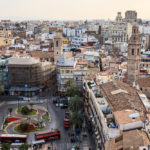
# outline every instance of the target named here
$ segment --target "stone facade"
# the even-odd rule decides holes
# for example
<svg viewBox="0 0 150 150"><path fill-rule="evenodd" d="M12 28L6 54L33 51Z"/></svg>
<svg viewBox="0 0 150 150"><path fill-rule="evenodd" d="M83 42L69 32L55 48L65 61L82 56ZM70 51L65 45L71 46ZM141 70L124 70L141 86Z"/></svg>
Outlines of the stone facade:
<svg viewBox="0 0 150 150"><path fill-rule="evenodd" d="M136 81L139 77L140 71L140 67L141 51L141 43L140 38L139 31L137 26L133 26L132 31L132 35L128 43L128 62L127 66L128 72L127 71L128 82L131 84Z"/></svg>
<svg viewBox="0 0 150 150"><path fill-rule="evenodd" d="M128 22L132 23L137 21L137 12L135 11L126 11L125 14L125 21Z"/></svg>
<svg viewBox="0 0 150 150"><path fill-rule="evenodd" d="M63 54L63 41L62 34L57 32L54 38L54 62L57 63L58 63L59 60L61 55Z"/></svg>

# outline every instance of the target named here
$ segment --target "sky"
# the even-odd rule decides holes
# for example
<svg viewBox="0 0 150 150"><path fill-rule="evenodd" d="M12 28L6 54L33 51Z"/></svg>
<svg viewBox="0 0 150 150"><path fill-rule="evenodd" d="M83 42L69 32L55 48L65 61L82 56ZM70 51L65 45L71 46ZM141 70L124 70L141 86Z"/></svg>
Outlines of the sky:
<svg viewBox="0 0 150 150"><path fill-rule="evenodd" d="M122 16L124 17L124 14L126 10L136 10L138 14L138 18L146 19L150 19L150 0L0 0L0 19L25 20L23 19L28 20L32 19L37 20L37 19L56 20L79 20L106 19L115 19L116 15L118 11L122 12Z"/></svg>

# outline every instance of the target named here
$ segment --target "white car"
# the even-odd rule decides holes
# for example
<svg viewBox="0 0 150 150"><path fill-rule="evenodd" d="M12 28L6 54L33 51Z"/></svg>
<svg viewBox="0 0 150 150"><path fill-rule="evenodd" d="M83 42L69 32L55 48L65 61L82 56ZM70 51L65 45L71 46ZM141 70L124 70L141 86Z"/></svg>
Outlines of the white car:
<svg viewBox="0 0 150 150"><path fill-rule="evenodd" d="M28 101L31 99L28 97L23 97L23 100Z"/></svg>

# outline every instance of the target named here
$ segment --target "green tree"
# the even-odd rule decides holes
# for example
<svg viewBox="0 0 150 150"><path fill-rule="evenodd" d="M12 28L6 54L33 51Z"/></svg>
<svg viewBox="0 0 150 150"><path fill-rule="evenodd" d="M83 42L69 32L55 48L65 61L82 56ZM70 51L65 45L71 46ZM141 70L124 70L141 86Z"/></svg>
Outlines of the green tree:
<svg viewBox="0 0 150 150"><path fill-rule="evenodd" d="M73 85L74 85L73 80L69 79L65 84L65 88L67 88Z"/></svg>
<svg viewBox="0 0 150 150"><path fill-rule="evenodd" d="M66 96L71 97L75 96L76 95L80 95L80 93L76 86L72 85L69 87L68 87L65 93Z"/></svg>
<svg viewBox="0 0 150 150"><path fill-rule="evenodd" d="M29 123L22 123L20 124L20 128L23 132L27 131L27 130L29 127Z"/></svg>
<svg viewBox="0 0 150 150"><path fill-rule="evenodd" d="M69 101L69 109L73 112L77 112L81 110L82 110L83 106L83 102L81 101L80 97L76 95L77 96L72 97Z"/></svg>
<svg viewBox="0 0 150 150"><path fill-rule="evenodd" d="M72 97L76 95L80 95L80 93L78 89L72 80L68 80L65 85L66 90L65 95L69 97Z"/></svg>
<svg viewBox="0 0 150 150"><path fill-rule="evenodd" d="M3 94L5 90L4 91L4 86L0 84L0 95L2 95Z"/></svg>
<svg viewBox="0 0 150 150"><path fill-rule="evenodd" d="M27 106L23 106L21 109L21 113L25 115L27 115L29 111L29 108Z"/></svg>
<svg viewBox="0 0 150 150"><path fill-rule="evenodd" d="M21 145L19 149L20 150L28 150L29 146L29 145L25 143Z"/></svg>
<svg viewBox="0 0 150 150"><path fill-rule="evenodd" d="M10 150L10 144L6 143L3 143L2 146L2 150Z"/></svg>
<svg viewBox="0 0 150 150"><path fill-rule="evenodd" d="M83 117L81 113L77 112L73 112L71 116L71 123L72 123L74 128L81 128L83 123Z"/></svg>
<svg viewBox="0 0 150 150"><path fill-rule="evenodd" d="M10 117L13 110L13 108L11 107L9 107L8 110L10 114Z"/></svg>

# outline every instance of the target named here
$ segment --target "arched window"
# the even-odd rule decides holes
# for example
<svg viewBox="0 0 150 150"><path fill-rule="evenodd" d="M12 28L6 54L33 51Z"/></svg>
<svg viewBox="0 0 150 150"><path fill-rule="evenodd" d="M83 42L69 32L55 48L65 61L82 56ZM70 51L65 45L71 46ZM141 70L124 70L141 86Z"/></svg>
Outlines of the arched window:
<svg viewBox="0 0 150 150"><path fill-rule="evenodd" d="M137 49L137 55L139 55L139 49Z"/></svg>
<svg viewBox="0 0 150 150"><path fill-rule="evenodd" d="M132 49L132 55L134 55L134 49Z"/></svg>
<svg viewBox="0 0 150 150"><path fill-rule="evenodd" d="M60 46L59 45L59 42L57 40L56 42L56 47Z"/></svg>
<svg viewBox="0 0 150 150"><path fill-rule="evenodd" d="M134 29L134 33L136 33L136 29Z"/></svg>

